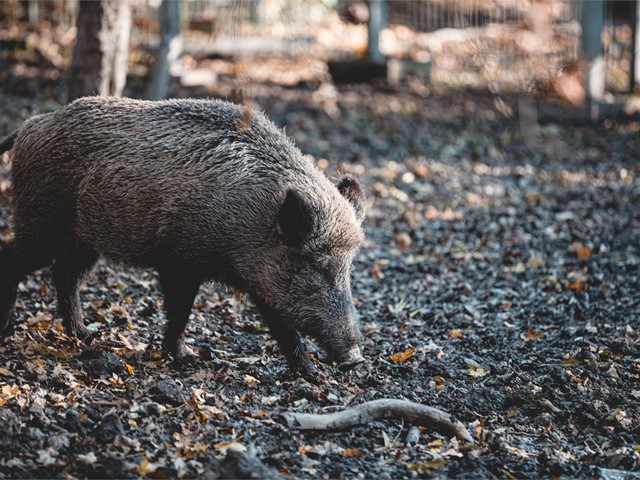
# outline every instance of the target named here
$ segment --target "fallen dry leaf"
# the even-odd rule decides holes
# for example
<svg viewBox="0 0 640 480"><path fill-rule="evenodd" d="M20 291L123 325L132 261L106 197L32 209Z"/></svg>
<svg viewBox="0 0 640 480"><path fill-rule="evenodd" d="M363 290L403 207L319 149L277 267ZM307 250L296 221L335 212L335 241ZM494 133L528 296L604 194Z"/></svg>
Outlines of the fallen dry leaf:
<svg viewBox="0 0 640 480"><path fill-rule="evenodd" d="M402 363L415 354L416 350L414 347L410 346L408 348L403 351L392 354L390 357L391 360L396 363Z"/></svg>
<svg viewBox="0 0 640 480"><path fill-rule="evenodd" d="M95 463L97 460L97 458L94 452L90 452L86 454L80 454L76 455L76 459L83 464L87 465L91 465Z"/></svg>
<svg viewBox="0 0 640 480"><path fill-rule="evenodd" d="M325 455L327 453L325 448L321 445L318 444L314 445L309 445L303 444L298 446L297 453L300 455L304 455L311 454L319 456Z"/></svg>
<svg viewBox="0 0 640 480"><path fill-rule="evenodd" d="M588 276L582 271L574 271L567 274L567 279L564 284L564 287L569 290L572 290L576 292L585 291L588 287Z"/></svg>
<svg viewBox="0 0 640 480"><path fill-rule="evenodd" d="M342 454L348 457L355 458L361 457L362 455L362 450L359 448L345 448L341 450Z"/></svg>
<svg viewBox="0 0 640 480"><path fill-rule="evenodd" d="M464 336L463 332L461 330L457 329L450 329L448 333L449 337L454 338L463 338Z"/></svg>
<svg viewBox="0 0 640 480"><path fill-rule="evenodd" d="M397 235L394 240L397 249L402 252L403 251L411 245L412 241L411 236L404 232Z"/></svg>
<svg viewBox="0 0 640 480"><path fill-rule="evenodd" d="M247 447L238 442L232 441L222 441L214 444L214 448L226 454L227 450L231 450L243 452L247 450Z"/></svg>
<svg viewBox="0 0 640 480"><path fill-rule="evenodd" d="M499 470L506 475L510 480L516 480L516 477L507 470L503 468Z"/></svg>
<svg viewBox="0 0 640 480"><path fill-rule="evenodd" d="M260 383L260 381L254 377L250 375L246 374L243 378L243 381L248 384L255 384Z"/></svg>
<svg viewBox="0 0 640 480"><path fill-rule="evenodd" d="M529 341L541 338L544 335L543 332L536 330L533 326L529 326L526 332L520 335L521 338L525 341Z"/></svg>
<svg viewBox="0 0 640 480"><path fill-rule="evenodd" d="M475 377L484 377L487 373L481 365L473 360L465 357L465 362L468 368L468 375Z"/></svg>
<svg viewBox="0 0 640 480"><path fill-rule="evenodd" d="M150 462L145 456L140 462L134 469L138 474L142 476L146 476L147 474L155 472L160 465Z"/></svg>
<svg viewBox="0 0 640 480"><path fill-rule="evenodd" d="M433 386L434 386L436 390L440 390L445 388L445 385L446 381L442 376L438 375L437 374L434 378Z"/></svg>
<svg viewBox="0 0 640 480"><path fill-rule="evenodd" d="M421 474L423 474L433 469L437 469L442 467L447 464L447 461L443 459L435 459L430 461L410 464L407 464L407 469L415 471Z"/></svg>
<svg viewBox="0 0 640 480"><path fill-rule="evenodd" d="M571 252L575 254L578 258L583 259L589 259L592 254L592 249L586 246L582 243L578 241L574 241L571 245L569 249Z"/></svg>
<svg viewBox="0 0 640 480"><path fill-rule="evenodd" d="M116 373L112 373L112 375L109 379L109 382L113 387L120 388L124 387L124 383L120 377Z"/></svg>
<svg viewBox="0 0 640 480"><path fill-rule="evenodd" d="M531 269L537 269L544 265L544 261L543 258L538 255L539 254L532 253L526 263L526 266Z"/></svg>
<svg viewBox="0 0 640 480"><path fill-rule="evenodd" d="M372 276L379 279L384 279L385 275L382 271L381 267L385 266L389 264L388 260L382 259L384 260L377 260L374 265L371 269L371 276Z"/></svg>
<svg viewBox="0 0 640 480"><path fill-rule="evenodd" d="M272 405L278 401L280 397L276 396L263 396L261 399L261 403L264 405Z"/></svg>
<svg viewBox="0 0 640 480"><path fill-rule="evenodd" d="M555 413L559 413L561 410L552 404L550 400L546 399L544 399L540 401L541 405L548 410Z"/></svg>
<svg viewBox="0 0 640 480"><path fill-rule="evenodd" d="M49 312L38 311L35 315L28 318L26 323L31 330L40 331L45 331L51 329L53 325L53 315Z"/></svg>
<svg viewBox="0 0 640 480"><path fill-rule="evenodd" d="M527 458L529 457L529 453L519 448L507 445L506 448L509 452L513 453L523 458Z"/></svg>
<svg viewBox="0 0 640 480"><path fill-rule="evenodd" d="M606 372L613 380L617 381L621 381L621 379L617 372L617 371L614 365L610 365L612 366Z"/></svg>
<svg viewBox="0 0 640 480"><path fill-rule="evenodd" d="M5 384L0 389L0 394L5 398L11 398L19 394L20 392L20 388L19 386L14 384L15 385L10 386Z"/></svg>

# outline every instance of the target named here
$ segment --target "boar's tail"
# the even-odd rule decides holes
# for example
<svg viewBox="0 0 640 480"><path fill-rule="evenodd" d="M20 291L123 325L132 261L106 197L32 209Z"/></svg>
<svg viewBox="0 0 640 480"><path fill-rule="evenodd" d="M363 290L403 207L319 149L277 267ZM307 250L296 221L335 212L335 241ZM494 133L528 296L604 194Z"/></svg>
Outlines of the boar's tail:
<svg viewBox="0 0 640 480"><path fill-rule="evenodd" d="M18 130L17 130L0 140L0 154L1 154L11 149L17 136L18 132Z"/></svg>

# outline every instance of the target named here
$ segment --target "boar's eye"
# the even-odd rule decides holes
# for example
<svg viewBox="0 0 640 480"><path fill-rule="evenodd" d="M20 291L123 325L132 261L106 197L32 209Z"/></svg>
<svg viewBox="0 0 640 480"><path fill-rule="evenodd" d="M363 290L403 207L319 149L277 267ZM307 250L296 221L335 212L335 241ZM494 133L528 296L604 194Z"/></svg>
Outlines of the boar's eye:
<svg viewBox="0 0 640 480"><path fill-rule="evenodd" d="M278 229L284 240L285 244L291 247L300 247L311 232L313 227L313 218L311 210L306 202L296 190L289 188L286 193L285 198L279 212L278 219Z"/></svg>
<svg viewBox="0 0 640 480"><path fill-rule="evenodd" d="M309 262L313 269L321 275L328 283L333 284L335 283L339 273L339 266L332 262L324 262L313 261Z"/></svg>

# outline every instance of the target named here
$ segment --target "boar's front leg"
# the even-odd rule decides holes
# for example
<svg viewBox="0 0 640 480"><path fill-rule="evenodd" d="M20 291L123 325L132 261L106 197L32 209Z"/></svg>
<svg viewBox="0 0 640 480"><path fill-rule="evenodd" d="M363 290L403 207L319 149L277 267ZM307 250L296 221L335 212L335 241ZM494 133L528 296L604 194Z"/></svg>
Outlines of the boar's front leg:
<svg viewBox="0 0 640 480"><path fill-rule="evenodd" d="M195 298L199 290L200 282L183 273L170 270L165 270L160 272L162 289L164 294L164 301L166 314L168 319L168 323L163 341L163 347L166 352L174 356L176 360L181 361L193 356L193 354L189 352L184 343L184 333Z"/></svg>
<svg viewBox="0 0 640 480"><path fill-rule="evenodd" d="M83 277L94 265L98 257L97 253L82 243L64 248L55 258L52 268L52 275L57 293L59 312L63 319L63 324L68 335L83 339L90 337L90 332L84 325L82 318L78 288Z"/></svg>
<svg viewBox="0 0 640 480"><path fill-rule="evenodd" d="M271 334L277 342L288 363L290 370L303 376L312 376L317 373L317 369L310 361L306 355L305 349L299 334L294 330L285 325L274 310L262 304L258 303L257 305L265 323L269 329Z"/></svg>

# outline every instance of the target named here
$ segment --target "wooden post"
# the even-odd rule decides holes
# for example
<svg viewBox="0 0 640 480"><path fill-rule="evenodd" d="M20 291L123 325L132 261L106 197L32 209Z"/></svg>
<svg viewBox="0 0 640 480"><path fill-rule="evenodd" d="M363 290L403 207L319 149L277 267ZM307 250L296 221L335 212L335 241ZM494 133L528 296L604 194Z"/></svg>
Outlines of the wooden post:
<svg viewBox="0 0 640 480"><path fill-rule="evenodd" d="M80 0L76 22L77 34L72 61L68 71L68 102L86 95L109 95L120 96L125 86L127 69L127 56L131 22L131 16L129 0Z"/></svg>

